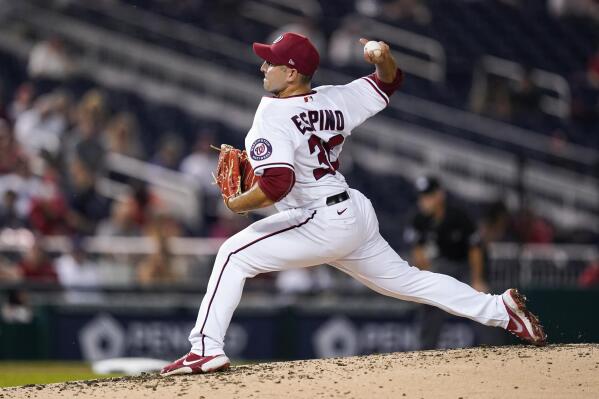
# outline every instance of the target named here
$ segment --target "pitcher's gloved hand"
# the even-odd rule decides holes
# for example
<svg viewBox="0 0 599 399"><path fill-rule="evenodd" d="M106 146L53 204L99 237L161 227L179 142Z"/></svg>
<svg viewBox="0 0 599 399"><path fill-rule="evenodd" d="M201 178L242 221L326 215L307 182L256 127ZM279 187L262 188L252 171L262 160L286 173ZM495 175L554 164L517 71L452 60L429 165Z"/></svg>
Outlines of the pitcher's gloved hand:
<svg viewBox="0 0 599 399"><path fill-rule="evenodd" d="M253 169L249 161L246 151L237 149L228 144L221 144L220 153L216 173L215 180L221 191L221 193L226 204L229 199L238 195L250 189L256 182L258 178L254 173Z"/></svg>

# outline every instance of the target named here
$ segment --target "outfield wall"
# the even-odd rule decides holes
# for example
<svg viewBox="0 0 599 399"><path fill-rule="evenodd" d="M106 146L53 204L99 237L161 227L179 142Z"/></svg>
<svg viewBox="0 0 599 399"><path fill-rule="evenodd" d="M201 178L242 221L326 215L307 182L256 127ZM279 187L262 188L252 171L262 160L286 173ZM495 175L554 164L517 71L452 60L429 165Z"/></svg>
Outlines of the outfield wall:
<svg viewBox="0 0 599 399"><path fill-rule="evenodd" d="M336 304L276 304L269 306L242 305L234 317L226 339L226 351L233 358L254 360L277 359L298 359L415 350L419 349L419 314L420 306L398 301L373 299L371 303L353 306L351 300L343 306ZM170 359L189 350L187 336L195 321L196 311L193 307L181 308L118 307L102 308L96 307L48 306L36 308L33 322L26 324L0 323L0 357L4 359L47 359L96 360L113 357L138 356ZM593 317L595 304L599 303L599 291L531 290L526 292L532 308L541 318L552 343L599 342L599 318ZM442 334L440 346L446 348L465 347L483 344L503 344L516 342L501 330L483 327L467 320L451 317L447 321Z"/></svg>

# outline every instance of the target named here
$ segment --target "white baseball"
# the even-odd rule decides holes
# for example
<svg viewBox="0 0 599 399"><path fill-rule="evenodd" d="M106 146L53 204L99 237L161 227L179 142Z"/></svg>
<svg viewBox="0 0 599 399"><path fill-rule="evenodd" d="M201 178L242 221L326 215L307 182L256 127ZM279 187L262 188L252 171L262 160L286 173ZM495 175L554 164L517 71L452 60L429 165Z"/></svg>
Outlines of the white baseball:
<svg viewBox="0 0 599 399"><path fill-rule="evenodd" d="M364 52L369 54L372 56L376 57L380 57L382 53L382 48L379 42L375 41L369 41L365 44L364 48Z"/></svg>

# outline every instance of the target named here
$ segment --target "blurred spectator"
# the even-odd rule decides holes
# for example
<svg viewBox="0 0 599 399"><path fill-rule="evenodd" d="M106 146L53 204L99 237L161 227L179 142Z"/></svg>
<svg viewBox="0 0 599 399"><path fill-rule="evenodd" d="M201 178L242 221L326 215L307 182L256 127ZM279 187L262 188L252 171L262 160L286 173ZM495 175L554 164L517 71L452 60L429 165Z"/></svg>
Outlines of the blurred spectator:
<svg viewBox="0 0 599 399"><path fill-rule="evenodd" d="M97 272L95 263L89 258L83 246L83 242L77 238L72 240L70 253L64 254L56 260L56 269L60 284L66 287L74 286L77 287L91 287L99 285L99 277Z"/></svg>
<svg viewBox="0 0 599 399"><path fill-rule="evenodd" d="M318 266L320 267L302 268L293 268L276 273L275 278L275 286L280 293L287 294L297 294L324 291L334 288L334 282L330 267L326 266Z"/></svg>
<svg viewBox="0 0 599 399"><path fill-rule="evenodd" d="M474 112L503 120L508 120L511 114L510 99L510 94L509 87L505 79L488 75L478 66L470 93L470 109Z"/></svg>
<svg viewBox="0 0 599 399"><path fill-rule="evenodd" d="M599 20L599 4L594 0L548 0L547 3L548 9L551 14L557 17L562 17L573 16L589 18L596 20Z"/></svg>
<svg viewBox="0 0 599 399"><path fill-rule="evenodd" d="M574 78L572 86L571 118L576 125L588 131L590 131L595 128L599 122L599 51L594 56L589 59L586 71L582 74Z"/></svg>
<svg viewBox="0 0 599 399"><path fill-rule="evenodd" d="M295 294L308 293L312 291L316 282L312 272L312 268L292 268L287 270L283 270L277 273L275 277L275 285L278 291L279 292L285 294Z"/></svg>
<svg viewBox="0 0 599 399"><path fill-rule="evenodd" d="M21 155L18 147L15 141L10 127L6 121L0 118L0 175L12 172L15 170L18 159Z"/></svg>
<svg viewBox="0 0 599 399"><path fill-rule="evenodd" d="M381 12L382 5L380 0L355 0L355 8L357 12L368 17L377 17Z"/></svg>
<svg viewBox="0 0 599 399"><path fill-rule="evenodd" d="M166 133L159 139L158 150L151 159L151 163L168 169L177 170L181 159L183 147L183 143L179 135L175 133Z"/></svg>
<svg viewBox="0 0 599 399"><path fill-rule="evenodd" d="M505 204L500 200L489 205L484 214L481 222L480 231L482 242L486 245L496 242L507 242L514 241L513 233L511 230L511 217Z"/></svg>
<svg viewBox="0 0 599 399"><path fill-rule="evenodd" d="M152 214L157 206L159 201L150 191L146 183L136 180L131 183L133 189L134 215L134 219L138 226L143 229L145 227L151 222Z"/></svg>
<svg viewBox="0 0 599 399"><path fill-rule="evenodd" d="M358 40L362 37L364 28L359 17L355 15L345 17L340 27L332 33L331 38L329 43L328 54L330 62L337 66L345 66L358 64L363 61L363 50L362 46L358 45Z"/></svg>
<svg viewBox="0 0 599 399"><path fill-rule="evenodd" d="M16 264L6 257L0 255L0 282L15 282L20 280L21 278L20 270Z"/></svg>
<svg viewBox="0 0 599 399"><path fill-rule="evenodd" d="M18 264L19 274L25 280L31 282L38 282L53 283L57 281L57 275L52 263L43 249L40 244L36 242L28 249L23 258Z"/></svg>
<svg viewBox="0 0 599 399"><path fill-rule="evenodd" d="M172 237L179 237L184 235L182 227L178 221L173 216L162 210L155 208L150 216L150 219L146 225L144 230L144 234L152 237L157 236L169 238Z"/></svg>
<svg viewBox="0 0 599 399"><path fill-rule="evenodd" d="M25 324L31 322L33 318L33 312L29 303L28 297L26 292L21 290L9 290L6 301L2 304L1 313L3 323L21 323Z"/></svg>
<svg viewBox="0 0 599 399"><path fill-rule="evenodd" d="M171 284L178 281L179 277L174 269L173 258L168 246L167 238L163 235L159 233L153 235L155 248L154 253L145 258L137 267L137 280L139 284L146 286L164 284Z"/></svg>
<svg viewBox="0 0 599 399"><path fill-rule="evenodd" d="M94 175L83 162L76 159L70 165L70 178L66 193L67 202L69 207L69 224L78 232L84 234L94 234L97 224L108 215L109 204L107 199L99 194L96 189L96 181Z"/></svg>
<svg viewBox="0 0 599 399"><path fill-rule="evenodd" d="M25 218L29 215L34 198L45 198L48 193L48 188L40 178L32 174L28 161L24 158L18 158L15 167L14 173L0 175L0 198L4 198L5 191L13 191L16 195L16 202L15 207L18 217Z"/></svg>
<svg viewBox="0 0 599 399"><path fill-rule="evenodd" d="M515 232L518 238L521 243L532 243L539 244L550 243L554 241L554 229L549 223L542 218L536 215L533 210L525 206L516 216L515 221Z"/></svg>
<svg viewBox="0 0 599 399"><path fill-rule="evenodd" d="M370 17L387 19L393 21L413 21L421 25L429 24L432 18L431 12L423 0L356 0L356 10L361 14Z"/></svg>
<svg viewBox="0 0 599 399"><path fill-rule="evenodd" d="M233 213L224 205L222 201L219 201L218 203L216 220L210 226L208 230L208 237L213 238L228 238L245 228L250 224L250 220L247 218L243 218L238 215Z"/></svg>
<svg viewBox="0 0 599 399"><path fill-rule="evenodd" d="M431 21L431 12L424 2L421 0L392 0L383 4L382 9L381 18L393 21L412 21L420 25L428 25Z"/></svg>
<svg viewBox="0 0 599 399"><path fill-rule="evenodd" d="M33 86L31 82L25 82L18 87L15 93L13 100L9 106L7 114L11 122L15 122L20 115L31 107L35 95Z"/></svg>
<svg viewBox="0 0 599 399"><path fill-rule="evenodd" d="M77 106L75 114L75 126L69 133L65 140L65 145L63 145L65 161L68 163L77 158L83 162L89 171L95 174L102 172L104 166L106 150L101 135L107 113L106 108L104 95L96 89L92 89L85 93Z"/></svg>
<svg viewBox="0 0 599 399"><path fill-rule="evenodd" d="M97 269L97 265L88 255L83 246L83 242L80 239L76 238L71 241L71 252L63 255L56 260L56 270L60 284L67 289L66 296L67 301L71 303L79 303L92 302L101 298L96 292L90 292L88 289L98 288L101 284L101 280Z"/></svg>
<svg viewBox="0 0 599 399"><path fill-rule="evenodd" d="M73 64L66 52L62 40L56 36L40 42L33 47L29 56L28 71L30 77L37 78L44 78L56 80L64 80L72 74L74 69Z"/></svg>
<svg viewBox="0 0 599 399"><path fill-rule="evenodd" d="M217 139L213 134L206 132L198 135L191 154L184 158L181 163L180 171L190 178L194 183L199 184L204 191L211 194L212 197L220 196L220 191L214 183L213 173L216 169L218 161L218 152L210 147L210 145L216 143Z"/></svg>
<svg viewBox="0 0 599 399"><path fill-rule="evenodd" d="M80 100L77 111L78 116L83 115L90 117L99 125L103 125L108 114L105 94L100 89L94 88L87 91Z"/></svg>
<svg viewBox="0 0 599 399"><path fill-rule="evenodd" d="M0 120L8 120L8 117L7 108L5 104L5 95L3 83L1 79L0 80Z"/></svg>
<svg viewBox="0 0 599 399"><path fill-rule="evenodd" d="M121 201L113 201L112 206L111 215L109 219L103 221L99 224L96 235L101 236L139 236L141 233L139 226L136 220L136 204L133 198L128 197Z"/></svg>
<svg viewBox="0 0 599 399"><path fill-rule="evenodd" d="M68 210L66 200L62 191L63 181L63 177L60 173L55 160L46 159L44 167L42 179L44 183L45 195L37 197L32 200L29 216L29 222L34 232L43 235L61 235L70 234L72 230L68 223Z"/></svg>
<svg viewBox="0 0 599 399"><path fill-rule="evenodd" d="M590 288L599 286L599 258L589 264L584 270L579 277L578 282L579 286L583 288Z"/></svg>
<svg viewBox="0 0 599 399"><path fill-rule="evenodd" d="M201 132L196 138L193 152L181 161L180 171L191 181L194 186L201 186L201 208L203 213L201 220L197 221L193 224L187 224L194 230L192 226L199 226L204 224L208 224L216 218L218 212L217 208L221 202L222 197L219 188L214 183L213 173L215 172L218 161L218 153L209 146L218 142L216 137L210 132ZM200 233L199 231L192 231L196 234Z"/></svg>
<svg viewBox="0 0 599 399"><path fill-rule="evenodd" d="M509 94L510 108L512 119L517 123L521 125L527 125L527 121L534 118L535 119L539 117L541 100L542 94L540 90L534 83L532 79L531 71L527 70L519 82L513 82L509 89Z"/></svg>
<svg viewBox="0 0 599 399"><path fill-rule="evenodd" d="M568 144L568 134L561 129L558 128L553 130L549 133L550 139L550 146L552 153L559 156L564 153L566 149L566 145Z"/></svg>
<svg viewBox="0 0 599 399"><path fill-rule="evenodd" d="M70 140L66 148L66 161L69 163L74 162L75 159L84 163L86 168L91 172L98 174L103 171L105 158L105 149L102 142L99 137L100 133L100 127L92 116L86 114L81 116L75 128L70 134Z"/></svg>
<svg viewBox="0 0 599 399"><path fill-rule="evenodd" d="M60 149L61 138L67 129L69 123L70 97L65 93L58 90L53 93L39 97L35 102L32 108L20 114L15 123L15 136L20 145L23 150L30 155L37 155L41 151L46 151L53 156L57 155Z"/></svg>
<svg viewBox="0 0 599 399"><path fill-rule="evenodd" d="M18 214L16 207L17 196L15 192L10 190L8 190L4 193L4 197L2 199L2 204L0 204L0 229L5 228L17 229L18 228L24 228L28 227L28 222L27 218L23 216Z"/></svg>
<svg viewBox="0 0 599 399"><path fill-rule="evenodd" d="M107 151L113 152L131 157L140 158L144 157L142 146L139 140L138 131L138 123L135 115L127 112L121 112L110 119L107 125L103 138Z"/></svg>
<svg viewBox="0 0 599 399"><path fill-rule="evenodd" d="M70 234L72 231L68 221L68 210L66 202L62 196L57 196L49 198L38 198L33 200L29 219L30 225L35 233L43 235L61 235Z"/></svg>

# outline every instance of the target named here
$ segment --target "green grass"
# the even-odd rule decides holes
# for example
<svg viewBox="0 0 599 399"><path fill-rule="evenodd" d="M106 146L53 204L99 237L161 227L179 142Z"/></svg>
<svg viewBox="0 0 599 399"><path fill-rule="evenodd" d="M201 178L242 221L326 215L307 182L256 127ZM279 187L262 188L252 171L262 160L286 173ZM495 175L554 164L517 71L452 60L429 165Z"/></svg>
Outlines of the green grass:
<svg viewBox="0 0 599 399"><path fill-rule="evenodd" d="M116 374L104 375L98 375L92 372L89 364L81 362L66 362L34 361L30 362L22 361L11 361L9 362L0 362L0 387L16 386L30 384L42 384L89 379L106 378L120 375Z"/></svg>
<svg viewBox="0 0 599 399"><path fill-rule="evenodd" d="M103 378L118 377L123 375L117 374L100 375L93 373L89 364L83 362L69 361L0 361L0 388L25 385L30 384L45 384L79 380L99 379ZM258 363L253 361L234 361L232 365L246 365Z"/></svg>

